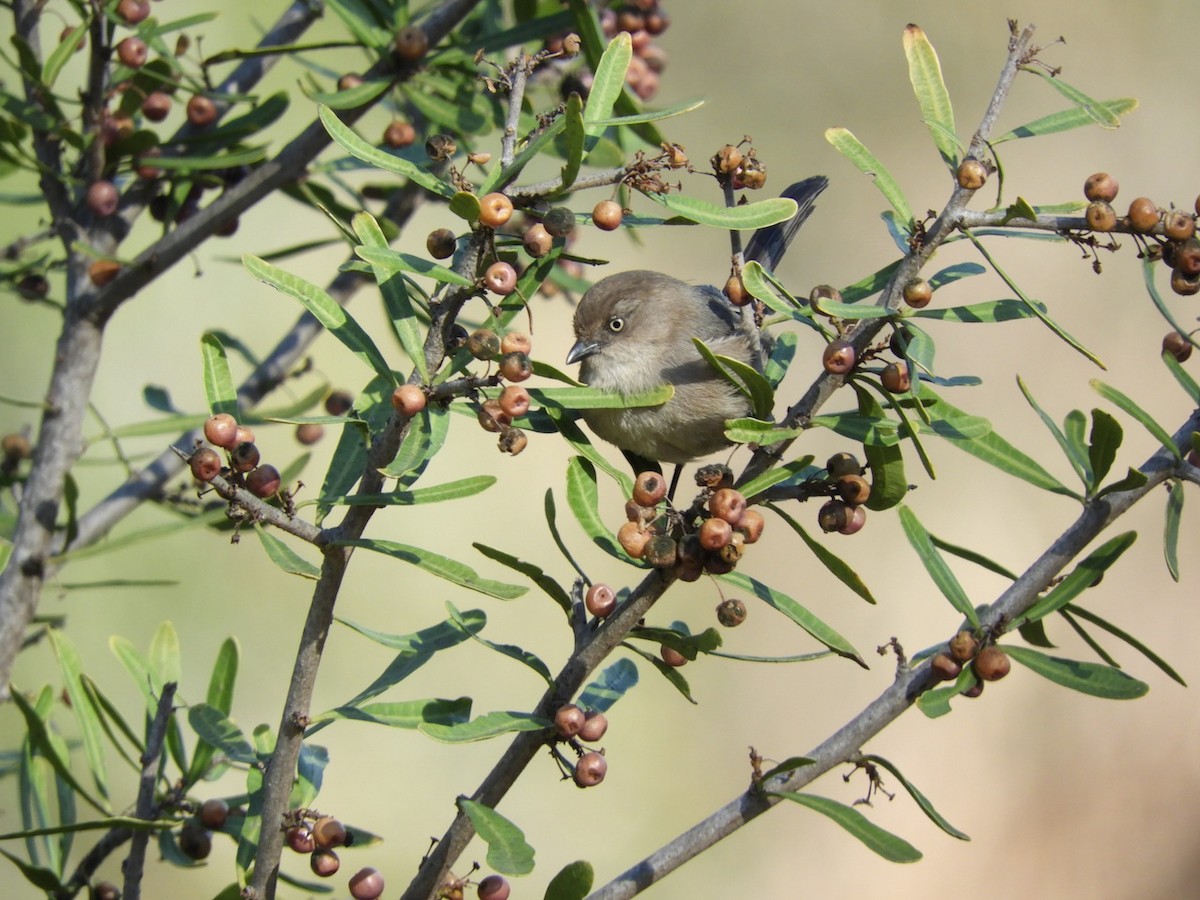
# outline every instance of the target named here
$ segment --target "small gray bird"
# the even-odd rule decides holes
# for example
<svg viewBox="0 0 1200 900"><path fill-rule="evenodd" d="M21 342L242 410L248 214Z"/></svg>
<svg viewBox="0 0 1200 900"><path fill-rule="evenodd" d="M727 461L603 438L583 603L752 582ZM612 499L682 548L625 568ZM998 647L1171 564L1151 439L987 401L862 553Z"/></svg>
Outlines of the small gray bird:
<svg viewBox="0 0 1200 900"><path fill-rule="evenodd" d="M583 417L593 432L630 454L650 460L681 464L731 446L724 434L726 420L751 414L751 403L703 359L691 339L699 338L716 354L734 358L762 372L768 349L753 320L753 311L732 306L717 287L692 285L658 272L638 270L611 275L594 284L584 295L573 318L576 341L567 356L567 363L581 362L580 380L593 387L627 395L670 384L676 389L672 398L661 406L583 410ZM817 176L793 185L783 194L797 200L798 212L789 222L757 231L747 246L745 256L774 269L799 228L812 212L814 199L827 186L827 179Z"/></svg>

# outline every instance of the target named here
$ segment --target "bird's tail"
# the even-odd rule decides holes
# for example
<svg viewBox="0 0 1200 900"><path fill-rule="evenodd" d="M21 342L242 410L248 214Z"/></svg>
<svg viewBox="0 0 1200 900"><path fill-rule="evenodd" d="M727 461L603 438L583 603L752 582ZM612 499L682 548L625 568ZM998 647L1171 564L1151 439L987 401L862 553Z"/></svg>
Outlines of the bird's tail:
<svg viewBox="0 0 1200 900"><path fill-rule="evenodd" d="M828 179L823 176L813 176L790 185L781 195L795 200L798 206L796 214L788 221L757 230L746 245L743 258L747 261L755 260L770 271L776 269L799 230L814 210L816 197L828 186Z"/></svg>

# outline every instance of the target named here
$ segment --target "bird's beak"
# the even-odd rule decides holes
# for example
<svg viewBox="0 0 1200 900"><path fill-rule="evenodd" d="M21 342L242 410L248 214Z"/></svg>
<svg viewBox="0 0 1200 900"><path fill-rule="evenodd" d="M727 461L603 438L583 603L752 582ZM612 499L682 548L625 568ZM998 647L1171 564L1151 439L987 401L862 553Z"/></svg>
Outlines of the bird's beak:
<svg viewBox="0 0 1200 900"><path fill-rule="evenodd" d="M567 364L573 364L595 353L599 350L599 343L595 341L586 341L580 338L573 346L570 350L566 358Z"/></svg>

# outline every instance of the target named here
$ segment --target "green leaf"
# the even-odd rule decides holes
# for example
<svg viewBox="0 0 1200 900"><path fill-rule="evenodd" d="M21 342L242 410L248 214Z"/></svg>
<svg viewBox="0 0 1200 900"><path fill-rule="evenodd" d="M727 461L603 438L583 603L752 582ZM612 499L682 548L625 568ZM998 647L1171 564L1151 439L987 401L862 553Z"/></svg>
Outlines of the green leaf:
<svg viewBox="0 0 1200 900"><path fill-rule="evenodd" d="M463 798L458 801L459 806L471 821L477 834L488 846L486 861L489 867L503 874L512 875L525 875L534 869L534 848L526 842L523 832L514 824L491 808L477 802Z"/></svg>
<svg viewBox="0 0 1200 900"><path fill-rule="evenodd" d="M866 504L868 510L879 511L889 509L901 502L908 489L908 481L905 470L902 450L898 442L891 444L865 440L863 447L867 465L871 475L871 489ZM881 420L885 417L884 411L874 398L852 380L858 403L858 411L863 417ZM918 442L910 427L909 432L913 442Z"/></svg>
<svg viewBox="0 0 1200 900"><path fill-rule="evenodd" d="M662 405L674 396L674 387L668 383L644 391L628 394L611 392L589 387L529 388L530 397L537 403L542 405L551 404L563 409L627 408Z"/></svg>
<svg viewBox="0 0 1200 900"><path fill-rule="evenodd" d="M332 139L354 157L386 171L403 176L447 200L453 197L455 189L430 172L415 165L402 157L388 153L365 141L346 125L327 107L320 107L319 114L322 123Z"/></svg>
<svg viewBox="0 0 1200 900"><path fill-rule="evenodd" d="M1022 66L1023 70L1036 74L1068 100L1093 123L1105 129L1114 129L1120 126L1119 118L1106 104L1097 101L1078 89L1066 83L1062 79L1038 66Z"/></svg>
<svg viewBox="0 0 1200 900"><path fill-rule="evenodd" d="M598 493L595 469L589 461L581 457L573 457L568 461L567 474L567 496L568 504L585 533L602 549L619 559L628 559L627 555L614 541L611 534L600 518L598 510Z"/></svg>
<svg viewBox="0 0 1200 900"><path fill-rule="evenodd" d="M154 166L168 171L185 173L199 171L210 171L256 165L266 159L268 146L262 145L208 156L160 156L154 158Z"/></svg>
<svg viewBox="0 0 1200 900"><path fill-rule="evenodd" d="M731 230L741 230L756 229L788 221L796 214L797 206L793 199L781 197L773 198L733 207L725 207L695 198L677 194L644 193L645 196L676 214L696 223Z"/></svg>
<svg viewBox="0 0 1200 900"><path fill-rule="evenodd" d="M58 43L47 57L42 72L41 82L46 92L50 91L62 69L78 48L79 42L84 39L91 23L86 19L60 35Z"/></svg>
<svg viewBox="0 0 1200 900"><path fill-rule="evenodd" d="M1104 479L1110 470L1123 439L1123 430L1115 418L1099 409L1092 409L1092 425L1088 448L1090 465L1093 473L1093 483L1098 486Z"/></svg>
<svg viewBox="0 0 1200 900"><path fill-rule="evenodd" d="M239 727L232 722L225 713L215 707L203 703L190 706L187 715L189 724L198 737L234 762L255 766L260 762L256 751Z"/></svg>
<svg viewBox="0 0 1200 900"><path fill-rule="evenodd" d="M468 722L473 701L468 696L455 699L433 698L407 701L371 703L358 706L340 706L312 717L312 724L331 721L358 721L414 730L424 723L450 726Z"/></svg>
<svg viewBox="0 0 1200 900"><path fill-rule="evenodd" d="M230 713L240 659L240 649L236 638L225 638L220 648L211 673L206 698L207 705L226 716ZM195 783L205 776L213 757L214 747L206 742L199 741L193 753L191 767L188 772L187 782Z"/></svg>
<svg viewBox="0 0 1200 900"><path fill-rule="evenodd" d="M1161 357L1163 361L1194 404L1200 405L1200 386L1182 366L1170 351L1163 351Z"/></svg>
<svg viewBox="0 0 1200 900"><path fill-rule="evenodd" d="M1045 116L1013 129L991 140L993 145L1011 140L1052 134L1094 124L1095 119L1090 112L1078 107ZM1100 103L1107 115L1115 117L1137 109L1138 101L1132 98L1123 98Z"/></svg>
<svg viewBox="0 0 1200 900"><path fill-rule="evenodd" d="M95 797L83 787L71 771L69 758L64 744L50 730L47 722L15 686L9 693L25 721L27 736L31 746L51 765L56 776L72 789L87 803L104 815L112 815L104 799Z"/></svg>
<svg viewBox="0 0 1200 900"><path fill-rule="evenodd" d="M799 339L796 333L788 331L777 334L766 365L763 374L773 390L777 389L785 376L797 350Z"/></svg>
<svg viewBox="0 0 1200 900"><path fill-rule="evenodd" d="M720 376L751 401L754 416L765 419L771 415L774 405L774 392L766 378L751 366L734 358L713 353L701 339L693 337L692 342L705 360Z"/></svg>
<svg viewBox="0 0 1200 900"><path fill-rule="evenodd" d="M812 553L839 581L864 600L873 605L877 602L866 585L858 574L844 561L822 544L811 537L798 521L776 505L770 503L768 507L783 519L801 538Z"/></svg>
<svg viewBox="0 0 1200 900"><path fill-rule="evenodd" d="M821 643L839 655L857 662L862 668L867 668L860 655L846 639L815 616L808 610L792 598L738 571L718 577L727 583L732 584L759 598L789 618Z"/></svg>
<svg viewBox="0 0 1200 900"><path fill-rule="evenodd" d="M379 266L372 265L374 276L379 285L392 327L405 353L413 363L423 383L429 382L429 374L424 352L422 331L417 321L404 278L398 271L390 272ZM364 246L374 249L387 249L388 242L377 222L369 213L360 212L352 219L352 227Z"/></svg>
<svg viewBox="0 0 1200 900"><path fill-rule="evenodd" d="M883 165L848 129L838 127L827 129L825 133L826 140L862 172L872 178L875 184L898 215L903 225L909 228L914 220L914 215L897 182Z"/></svg>
<svg viewBox="0 0 1200 900"><path fill-rule="evenodd" d="M370 103L390 89L395 82L391 79L370 79L348 89L330 92L305 90L305 84L301 82L301 88L309 99L332 110L343 110L356 109Z"/></svg>
<svg viewBox="0 0 1200 900"><path fill-rule="evenodd" d="M254 529L269 559L284 572L313 580L317 580L320 576L320 568L314 565L301 557L286 544L272 533L268 531L259 523L254 523Z"/></svg>
<svg viewBox="0 0 1200 900"><path fill-rule="evenodd" d="M83 685L83 665L77 649L67 636L57 628L51 628L47 631L57 660L71 708L79 725L82 743L95 786L100 796L108 800L108 771L99 712Z"/></svg>
<svg viewBox="0 0 1200 900"><path fill-rule="evenodd" d="M1096 482L1093 475L1090 459L1089 449L1084 436L1086 425L1086 418L1082 410L1071 410L1064 418L1063 430L1072 459L1077 461L1082 472L1085 486L1090 493Z"/></svg>
<svg viewBox="0 0 1200 900"><path fill-rule="evenodd" d="M297 775L288 804L289 809L311 807L319 794L323 781L324 772L329 762L328 748L305 741L301 746L297 762ZM371 841L361 841L363 836L355 828L354 835L356 846Z"/></svg>
<svg viewBox="0 0 1200 900"><path fill-rule="evenodd" d="M994 323L1026 319L1034 315L1027 303L1011 298L953 307L930 307L912 311L911 316L960 323ZM1045 309L1044 304L1033 301L1044 313Z"/></svg>
<svg viewBox="0 0 1200 900"><path fill-rule="evenodd" d="M955 609L963 615L976 628L980 627L978 616L966 593L932 541L931 537L909 507L902 504L899 508L900 523L910 543L935 584Z"/></svg>
<svg viewBox="0 0 1200 900"><path fill-rule="evenodd" d="M464 478L434 486L374 494L352 494L337 498L331 502L351 506L373 506L377 507L418 505L443 502L456 499L461 499L479 494L496 483L498 479L494 476L481 475Z"/></svg>
<svg viewBox="0 0 1200 900"><path fill-rule="evenodd" d="M1165 510L1164 537L1164 556L1168 571L1174 581L1178 582L1180 578L1178 555L1178 544L1180 524L1184 500L1182 481L1174 480L1171 485Z"/></svg>
<svg viewBox="0 0 1200 900"><path fill-rule="evenodd" d="M444 725L429 723L418 726L418 730L430 737L445 743L462 743L486 740L512 733L542 730L553 726L548 720L525 713L495 711L477 717L470 722L458 725Z"/></svg>
<svg viewBox="0 0 1200 900"><path fill-rule="evenodd" d="M378 539L333 540L335 545L365 548L417 566L429 573L466 588L503 600L511 600L526 594L528 588L483 578L467 565L433 552L409 545Z"/></svg>
<svg viewBox="0 0 1200 900"><path fill-rule="evenodd" d="M1029 621L1035 621L1061 608L1071 602L1085 590L1094 585L1136 540L1138 533L1131 531L1113 537L1091 553L1083 560L1051 590L1026 611L1023 618Z"/></svg>
<svg viewBox="0 0 1200 900"><path fill-rule="evenodd" d="M1089 383L1096 392L1136 420L1167 449L1172 453L1177 461L1182 458L1182 454L1169 433L1146 412L1131 399L1120 391L1106 384L1098 379L1092 379Z"/></svg>
<svg viewBox="0 0 1200 900"><path fill-rule="evenodd" d="M356 255L371 264L373 268L383 273L409 272L430 278L435 281L465 287L472 287L474 282L451 269L440 265L426 258L397 251L386 247L356 246L355 251Z"/></svg>
<svg viewBox="0 0 1200 900"><path fill-rule="evenodd" d="M903 38L904 51L908 62L909 76L923 119L929 128L935 144L947 166L953 168L957 162L958 145L953 136L956 130L951 102L943 78L937 54L923 30L916 25L910 24L905 27Z"/></svg>
<svg viewBox="0 0 1200 900"><path fill-rule="evenodd" d="M28 837L102 830L106 831L118 828L137 830L156 831L175 828L180 823L173 819L151 820L142 819L131 816L108 816L101 819L0 834L0 840L10 840Z"/></svg>
<svg viewBox="0 0 1200 900"><path fill-rule="evenodd" d="M866 759L889 771L901 784L930 820L947 834L961 840L970 841L969 835L954 827L936 810L932 804L919 789L905 778L898 768L889 761L879 756L871 754Z"/></svg>
<svg viewBox="0 0 1200 900"><path fill-rule="evenodd" d="M821 813L834 821L874 852L890 862L905 863L914 862L922 858L921 852L901 838L875 825L854 808L828 798L796 792L777 792L776 796L784 798Z"/></svg>
<svg viewBox="0 0 1200 900"><path fill-rule="evenodd" d="M542 568L479 542L474 542L472 546L487 557L524 575L528 578L560 606L569 618L572 614L572 605L570 597L558 582L546 574Z"/></svg>
<svg viewBox="0 0 1200 900"><path fill-rule="evenodd" d="M315 318L341 342L381 377L395 380L390 368L368 333L327 293L317 286L247 253L243 258L243 264L250 274L298 300Z"/></svg>
<svg viewBox="0 0 1200 900"><path fill-rule="evenodd" d="M205 392L211 414L224 413L238 417L237 396L225 351L218 335L212 332L205 332L201 338L201 347Z"/></svg>
<svg viewBox="0 0 1200 900"><path fill-rule="evenodd" d="M589 152L594 146L596 139L605 131L606 126L595 124L610 117L614 106L624 89L626 73L633 55L631 38L627 32L620 32L609 42L598 62L593 66L594 76L592 86L589 91L587 105L583 113L583 124L586 133L591 140L588 147Z"/></svg>
<svg viewBox="0 0 1200 900"><path fill-rule="evenodd" d="M567 190L573 185L578 176L585 151L585 124L583 112L583 102L577 93L572 92L567 99L562 115L565 120L565 125L563 142L566 150L566 160L561 170L562 189Z"/></svg>
<svg viewBox="0 0 1200 900"><path fill-rule="evenodd" d="M428 406L410 420L408 430L394 459L380 472L386 477L401 479L397 487L404 488L415 482L433 457L443 446L448 433L449 415L446 409L432 406Z"/></svg>
<svg viewBox="0 0 1200 900"><path fill-rule="evenodd" d="M1049 656L1028 648L1018 647L1006 647L1006 651L1014 660L1055 683L1091 696L1116 700L1135 699L1147 693L1149 689L1148 685L1110 666Z"/></svg>
<svg viewBox="0 0 1200 900"><path fill-rule="evenodd" d="M829 428L840 435L863 444L888 445L897 445L900 440L897 422L882 416L867 416L857 413L840 413L814 416L809 421L809 425Z"/></svg>
<svg viewBox="0 0 1200 900"><path fill-rule="evenodd" d="M1017 574L1007 568L976 552L960 546L952 544L931 533L929 536L934 545L939 549L980 566L987 570L1014 581L1018 578Z"/></svg>
<svg viewBox="0 0 1200 900"><path fill-rule="evenodd" d="M763 267L759 262L753 260L746 263L742 271L743 284L751 295L760 300L770 309L793 320L812 325L811 313L805 305L800 303L771 275ZM784 332L779 337L787 337L790 333Z"/></svg>
<svg viewBox="0 0 1200 900"><path fill-rule="evenodd" d="M479 633L469 630L468 623L464 621L456 607L447 600L446 606L452 619L458 623L463 630L468 632L473 640L501 655L506 656L519 662L531 669L542 677L549 686L553 686L554 679L545 663L536 655L517 646L508 644L499 644L481 637Z"/></svg>
<svg viewBox="0 0 1200 900"><path fill-rule="evenodd" d="M594 710L606 713L620 698L637 684L639 679L636 665L629 659L621 659L606 667L599 676L587 685L576 700L578 706L585 710Z"/></svg>
<svg viewBox="0 0 1200 900"><path fill-rule="evenodd" d="M690 703L698 705L691 693L690 686L678 668L669 666L657 655L646 652L626 641L622 644L650 664Z"/></svg>
<svg viewBox="0 0 1200 900"><path fill-rule="evenodd" d="M594 880L594 872L592 864L584 860L579 860L569 864L559 871L550 881L544 895L544 900L583 900L591 890Z"/></svg>
<svg viewBox="0 0 1200 900"><path fill-rule="evenodd" d="M1186 687L1186 683L1183 679L1169 664L1143 643L1115 625L1103 619L1087 609L1070 604L1063 611L1089 622L1106 631L1123 641L1140 653L1169 677L1181 685Z"/></svg>
<svg viewBox="0 0 1200 900"><path fill-rule="evenodd" d="M770 469L746 483L736 486L751 501L775 485L787 481L803 481L821 471L813 466L813 456L810 454Z"/></svg>

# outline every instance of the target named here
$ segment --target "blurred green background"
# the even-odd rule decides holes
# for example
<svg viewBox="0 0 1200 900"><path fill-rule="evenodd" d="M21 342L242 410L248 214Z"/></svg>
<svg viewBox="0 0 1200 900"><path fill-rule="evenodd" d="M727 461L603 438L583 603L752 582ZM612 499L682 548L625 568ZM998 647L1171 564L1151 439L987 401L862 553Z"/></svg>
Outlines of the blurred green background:
<svg viewBox="0 0 1200 900"><path fill-rule="evenodd" d="M964 142L980 119L1006 54L1009 18L1036 22L1044 60L1094 98L1138 97L1142 105L1115 132L1092 129L1003 146L1007 197L1048 204L1078 199L1085 176L1106 169L1122 181L1122 202L1140 194L1189 209L1199 188L1197 121L1187 73L1200 11L1193 3L846 1L834 4L752 0L716 8L675 1L661 44L670 58L656 106L702 97L706 106L663 127L697 161L748 133L770 173L765 195L814 172L833 182L780 272L799 294L817 283L848 284L896 257L881 220L882 196L823 140L826 127L847 126L884 160L916 209L940 209L951 187L911 95L900 38L907 22L921 24L937 48ZM887 864L821 817L781 807L648 891L648 897L946 895L978 890L1053 898L1185 895L1195 883L1200 721L1195 698L1115 641L1110 648L1152 691L1134 704L1097 701L1058 688L1018 667L1009 679L935 722L911 712L867 748L894 761L972 841L962 844L935 830L906 797L876 799L871 818L920 847L926 858L912 867ZM826 540L862 573L881 603L871 608L844 590L773 521L743 569L791 593L870 656L871 672L837 660L771 668L713 659L685 668L697 707L643 666L640 686L614 708L604 743L611 768L603 788L582 792L562 783L549 759L538 760L500 807L539 851L536 872L514 883L514 897L537 897L562 864L587 857L602 883L745 789L748 745L776 760L807 751L890 684L895 660L869 653L894 635L911 652L946 637L959 621L924 574L891 514L876 514L858 537ZM79 563L47 590L41 612L65 615L91 675L133 715L140 695L106 645L115 633L144 648L161 621L172 620L183 641L182 701L202 700L213 655L223 638L236 634L244 654L233 716L245 730L277 720L310 587L265 563L256 540L193 533ZM1146 297L1132 241L1093 275L1089 260L1068 246L1000 240L991 246L1009 272L1108 366L1102 373L1034 322L935 328L940 374L978 374L985 383L949 394L1070 483L1070 470L1011 380L1016 370L1052 416L1104 405L1087 385L1096 376L1122 389L1172 430L1191 410L1157 355L1164 325ZM281 198L246 214L234 239L211 242L115 316L93 401L112 425L147 419L142 386L162 385L182 408L203 407L198 335L224 328L263 354L298 313L289 299L247 277L235 259L327 233L324 220ZM537 434L517 459L495 453L493 439L463 419L426 477L429 484L486 471L503 477L491 491L467 501L377 515L369 535L434 549L508 580L469 546L477 540L541 564L566 584L572 573L550 545L541 512L544 491L554 489L567 539L593 579L624 587L638 575L592 548L564 511L564 444ZM343 873L374 864L397 891L452 816L454 796L474 790L504 743L448 747L412 734L344 723L319 735L332 757L319 807L387 838L385 844L343 855ZM1073 502L1044 495L935 443L936 484L910 462L911 504L930 530L1021 570L1076 516ZM1197 683L1197 522L1184 511L1181 586L1167 577L1160 545L1164 497L1149 499L1118 524L1142 538L1085 602L1159 651L1190 684ZM410 632L444 618L444 602L488 611L490 639L521 644L557 667L571 646L559 611L536 590L509 604L455 591L424 573L359 553L338 614L387 632ZM542 688L527 671L473 644L444 655L388 697L474 696L476 712L530 707ZM654 267L687 280L720 282L727 272L728 238L720 231L662 228L633 240L584 229L577 250L623 268ZM58 326L54 313L0 296L0 394L32 401L44 391ZM313 709L320 710L354 696L392 657L339 625L330 639ZM146 896L209 897L232 879L232 845L221 841L200 873L150 867ZM746 625L725 635L728 650L769 655L815 650L811 639L755 604ZM224 13L204 49L242 45L286 3L193 3ZM702 581L673 590L651 614L652 625L683 618L697 630L711 625L716 589ZM569 346L570 304L538 299L534 313L535 356L559 365ZM997 131L1064 107L1063 100L1037 77L1020 76ZM367 378L346 350L326 339L312 353L318 374L354 390ZM112 489L121 473L101 444L80 470L83 507ZM22 656L14 681L23 690L59 680L49 647ZM986 275L948 288L945 303L1008 296L1000 280ZM959 564L954 567L974 602L990 602L1004 586L999 578ZM288 268L320 284L333 277L340 249L288 261ZM176 579L162 590L69 590L71 584L123 577ZM806 332L786 397L798 397L818 363L820 343ZM1127 438L1117 465L1137 465L1154 450L1154 440L1122 416ZM259 433L266 458L286 463L299 452L286 425ZM421 212L399 245L414 252L449 215L432 207ZM849 803L865 794L865 781L827 776L813 790ZM6 210L1 242L39 225L37 208ZM373 295L364 291L351 309L375 335L388 333ZM0 785L0 833L19 827L13 780ZM333 440L317 445L304 496L314 497ZM843 444L822 432L797 445L820 459ZM27 411L0 405L0 433L32 424ZM281 136L312 116L315 108L298 92ZM336 51L319 58L337 71L365 68L362 56ZM0 869L5 897L34 896L11 869ZM1058 623L1050 631L1067 656L1090 657ZM604 486L601 506L615 529L623 500ZM148 508L123 523L118 533L164 521ZM293 87L300 71L284 63L266 85ZM1197 299L1169 297L1181 321L1194 320ZM388 120L379 110L358 125L373 140ZM127 453L158 453L162 440L127 441ZM974 258L961 244L942 252L936 265ZM1 708L0 734L19 734L14 710ZM340 24L329 16L309 36L340 36ZM233 775L211 786L211 796L242 789ZM687 189L715 201L716 190L694 177ZM308 875L303 858L287 857L290 872ZM473 844L458 874L486 851ZM312 381L283 388L298 397ZM116 859L102 873L119 881Z"/></svg>

